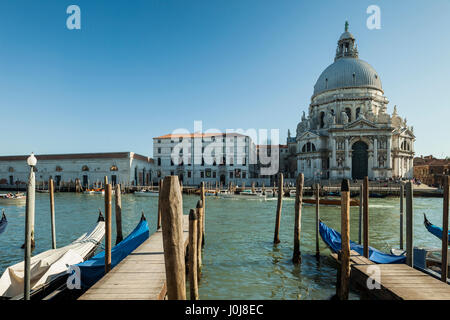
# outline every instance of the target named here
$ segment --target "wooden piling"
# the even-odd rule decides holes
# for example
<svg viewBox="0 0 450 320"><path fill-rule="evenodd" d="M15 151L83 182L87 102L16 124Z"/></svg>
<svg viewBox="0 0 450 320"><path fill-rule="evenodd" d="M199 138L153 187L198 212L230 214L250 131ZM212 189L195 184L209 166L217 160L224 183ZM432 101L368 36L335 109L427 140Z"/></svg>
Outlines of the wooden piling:
<svg viewBox="0 0 450 320"><path fill-rule="evenodd" d="M199 296L198 295L198 280L197 271L198 267L197 263L198 255L197 253L198 249L197 242L198 244L198 233L197 235L198 227L198 221L197 210L191 209L189 215L189 242L188 246L189 258L189 274L190 296L190 300L198 300Z"/></svg>
<svg viewBox="0 0 450 320"><path fill-rule="evenodd" d="M115 189L115 207L116 227L116 234L117 232L116 241L116 245L122 241L123 240L122 227L122 210L121 193L121 189L120 184L116 184Z"/></svg>
<svg viewBox="0 0 450 320"><path fill-rule="evenodd" d="M297 178L296 185L295 211L294 232L294 241L293 264L297 264L301 263L300 238L301 228L301 221L302 201L303 193L304 177L303 173L300 173Z"/></svg>
<svg viewBox="0 0 450 320"><path fill-rule="evenodd" d="M315 219L315 225L316 235L315 233L316 239L316 258L320 258L319 236L319 226L320 214L319 210L320 200L320 185L318 184L316 184L315 197L316 202Z"/></svg>
<svg viewBox="0 0 450 320"><path fill-rule="evenodd" d="M201 234L202 236L200 244L199 242L199 247L203 248L205 244L205 223L206 211L205 206L206 202L205 193L205 186L203 181L201 184L201 193L200 197L202 202L202 208L201 227Z"/></svg>
<svg viewBox="0 0 450 320"><path fill-rule="evenodd" d="M203 207L202 200L198 200L196 207L197 213L197 225L198 223L197 232L197 237L198 235L197 243L198 247L197 254L197 262L198 272L197 270L198 281L200 281L202 266L202 250L201 243L203 239L203 215L204 211Z"/></svg>
<svg viewBox="0 0 450 320"><path fill-rule="evenodd" d="M52 245L52 249L56 249L56 243L55 224L55 216L54 197L54 183L52 178L50 178L49 181L49 190L50 204L51 224L51 229Z"/></svg>
<svg viewBox="0 0 450 320"><path fill-rule="evenodd" d="M358 239L358 244L360 244L361 246L362 240L362 229L363 211L363 205L364 201L363 194L363 185L360 185L359 198L360 203L359 204L359 220Z"/></svg>
<svg viewBox="0 0 450 320"><path fill-rule="evenodd" d="M110 184L105 184L105 193L104 197L105 199L105 274L111 270L111 247L112 227L112 196L111 198L112 192L112 188Z"/></svg>
<svg viewBox="0 0 450 320"><path fill-rule="evenodd" d="M369 256L369 183L367 175L364 179L363 186L363 240L363 253L364 257L368 258Z"/></svg>
<svg viewBox="0 0 450 320"><path fill-rule="evenodd" d="M403 202L404 194L404 187L403 182L400 186L400 249L403 250L403 242L404 244L403 235L404 231L403 230L403 215L404 210L403 206L404 200Z"/></svg>
<svg viewBox="0 0 450 320"><path fill-rule="evenodd" d="M406 264L413 267L413 230L413 186L411 182L406 183L406 242Z"/></svg>
<svg viewBox="0 0 450 320"><path fill-rule="evenodd" d="M279 174L278 193L278 199L277 203L276 220L275 227L274 240L274 244L276 244L280 243L279 237L279 233L281 218L282 205L283 191L283 174L281 173Z"/></svg>
<svg viewBox="0 0 450 320"><path fill-rule="evenodd" d="M347 300L349 292L350 272L350 187L348 179L343 179L341 187L341 252L340 256L341 260L340 271L340 285L338 286L338 290L337 295L340 300Z"/></svg>
<svg viewBox="0 0 450 320"><path fill-rule="evenodd" d="M163 181L161 178L159 181L158 190L159 194L158 195L158 216L157 225L157 229L160 229L161 227L161 199L162 191Z"/></svg>
<svg viewBox="0 0 450 320"><path fill-rule="evenodd" d="M449 225L448 221L449 217L449 208L450 192L449 188L450 184L450 176L445 176L444 178L443 199L444 203L443 204L443 222L442 247L441 258L442 256L441 269L441 280L446 283L448 275L448 231Z"/></svg>
<svg viewBox="0 0 450 320"><path fill-rule="evenodd" d="M182 222L183 210L182 196L178 179L178 176L165 176L163 183L161 201L162 210L161 215L164 255L167 287L167 295L169 300L186 300L185 273L185 253L183 239L183 226Z"/></svg>

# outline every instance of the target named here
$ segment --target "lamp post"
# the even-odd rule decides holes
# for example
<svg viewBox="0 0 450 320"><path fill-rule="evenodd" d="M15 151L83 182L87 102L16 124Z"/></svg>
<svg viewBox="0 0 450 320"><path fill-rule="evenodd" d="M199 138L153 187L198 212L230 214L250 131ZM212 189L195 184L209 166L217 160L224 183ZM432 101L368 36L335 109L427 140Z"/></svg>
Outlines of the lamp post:
<svg viewBox="0 0 450 320"><path fill-rule="evenodd" d="M30 267L31 251L32 241L34 237L34 225L35 203L35 180L34 167L36 166L37 160L32 152L28 159L27 158L27 163L30 167L30 173L28 182L27 187L26 206L25 227L25 255L24 262L25 266L24 275L24 300L30 300Z"/></svg>

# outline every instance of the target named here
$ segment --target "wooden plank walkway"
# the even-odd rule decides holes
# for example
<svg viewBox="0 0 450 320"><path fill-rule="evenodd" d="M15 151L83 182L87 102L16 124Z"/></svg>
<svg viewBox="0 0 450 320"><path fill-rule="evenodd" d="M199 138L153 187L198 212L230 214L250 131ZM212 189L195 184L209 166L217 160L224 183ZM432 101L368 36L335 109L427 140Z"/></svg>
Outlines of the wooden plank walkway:
<svg viewBox="0 0 450 320"><path fill-rule="evenodd" d="M123 260L114 268L81 296L78 300L163 300L166 295L166 280L162 233L161 229L153 234L142 244ZM188 215L183 215L183 237L186 247L188 243L189 227Z"/></svg>
<svg viewBox="0 0 450 320"><path fill-rule="evenodd" d="M351 282L357 288L372 297L386 300L450 300L450 286L447 284L405 264L376 264L355 252L351 250L350 264L351 262ZM372 280L371 283L375 284L379 284L380 289L373 289L369 290L367 287L367 280L373 274L373 270L370 270L374 265L378 267L380 271L379 281ZM332 254L333 258L337 260L337 254Z"/></svg>

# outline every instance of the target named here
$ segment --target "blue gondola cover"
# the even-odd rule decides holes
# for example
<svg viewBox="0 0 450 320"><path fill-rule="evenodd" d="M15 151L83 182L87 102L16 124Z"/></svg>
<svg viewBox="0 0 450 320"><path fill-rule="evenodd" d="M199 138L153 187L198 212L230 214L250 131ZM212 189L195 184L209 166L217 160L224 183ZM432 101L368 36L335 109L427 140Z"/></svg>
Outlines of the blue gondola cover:
<svg viewBox="0 0 450 320"><path fill-rule="evenodd" d="M111 270L147 239L149 238L149 229L147 221L144 219L141 220L134 230L124 239L118 244L111 249ZM86 289L90 287L103 277L105 273L105 251L102 251L90 259L77 265L79 267L81 274L81 289Z"/></svg>
<svg viewBox="0 0 450 320"><path fill-rule="evenodd" d="M341 234L335 230L327 226L320 220L319 231L321 236L323 240L330 248L333 252L337 253L341 248ZM394 264L405 263L407 257L394 255L384 253L376 249L369 247L369 258L372 262L380 264ZM350 241L350 249L355 251L362 255L363 255L363 246Z"/></svg>
<svg viewBox="0 0 450 320"><path fill-rule="evenodd" d="M442 240L442 235L443 231L442 228L438 227L434 225L429 222L424 213L424 224L428 231L437 237ZM450 230L449 233L449 238L448 242L450 245Z"/></svg>

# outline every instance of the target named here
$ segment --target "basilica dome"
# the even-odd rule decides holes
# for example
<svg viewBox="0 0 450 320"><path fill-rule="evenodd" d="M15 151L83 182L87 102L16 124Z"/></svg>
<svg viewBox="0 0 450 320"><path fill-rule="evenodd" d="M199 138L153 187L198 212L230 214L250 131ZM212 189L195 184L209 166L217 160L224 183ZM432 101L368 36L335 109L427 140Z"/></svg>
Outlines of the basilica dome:
<svg viewBox="0 0 450 320"><path fill-rule="evenodd" d="M348 30L346 25L346 30L341 36L338 42L338 46L336 52L335 62L326 68L322 73L315 84L313 97L321 93L326 91L344 88L370 88L379 90L383 92L380 78L374 68L370 64L358 58L358 50L356 45L356 41L352 34Z"/></svg>

